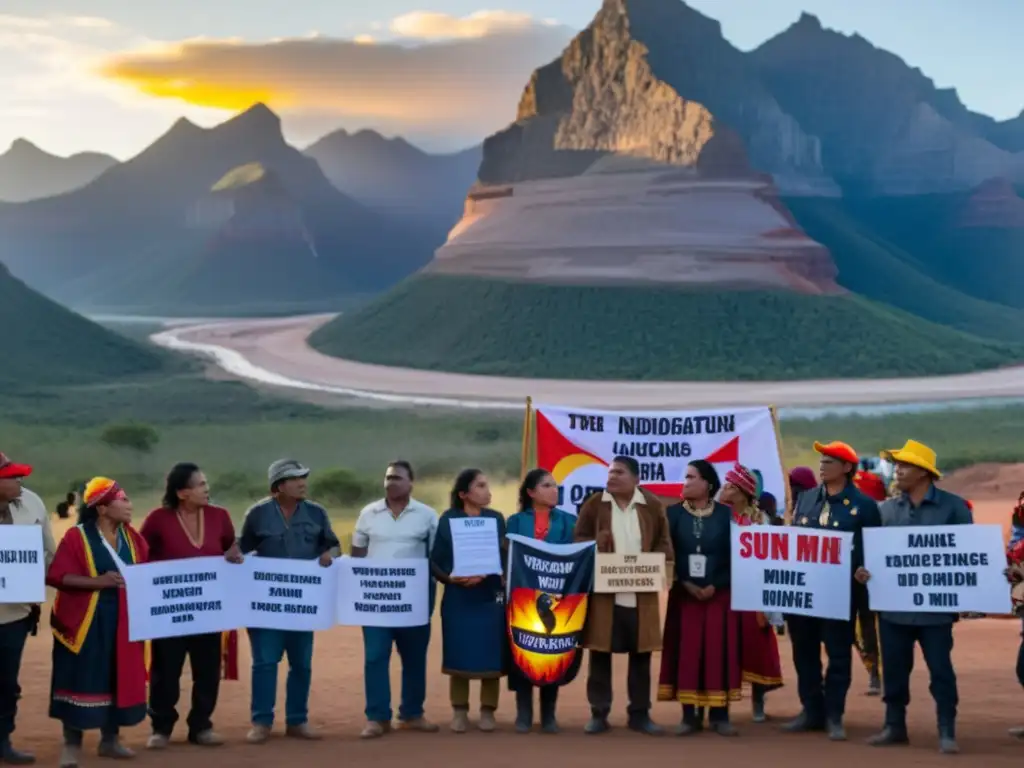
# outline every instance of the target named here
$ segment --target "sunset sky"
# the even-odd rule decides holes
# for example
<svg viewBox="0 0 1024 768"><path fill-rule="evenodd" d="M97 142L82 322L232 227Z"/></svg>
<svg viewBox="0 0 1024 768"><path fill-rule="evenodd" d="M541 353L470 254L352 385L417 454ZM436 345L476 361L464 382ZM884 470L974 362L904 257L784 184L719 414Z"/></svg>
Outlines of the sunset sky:
<svg viewBox="0 0 1024 768"><path fill-rule="evenodd" d="M301 146L336 128L376 128L388 135L401 134L428 150L447 151L470 145L509 122L531 70L557 56L571 36L590 21L601 0L498 0L491 8L475 0L183 0L159 3L148 0L1 0L0 5L0 152L21 136L56 154L98 149L124 160L139 151L183 115L207 127L256 101L265 101L283 116L287 137ZM1018 35L1024 24L1024 1L997 0L690 0L689 5L721 21L726 36L741 49L750 49L795 21L803 9L819 16L824 25L847 33L857 32L923 70L941 86L955 86L968 106L1004 120L1024 109L1024 50Z"/></svg>

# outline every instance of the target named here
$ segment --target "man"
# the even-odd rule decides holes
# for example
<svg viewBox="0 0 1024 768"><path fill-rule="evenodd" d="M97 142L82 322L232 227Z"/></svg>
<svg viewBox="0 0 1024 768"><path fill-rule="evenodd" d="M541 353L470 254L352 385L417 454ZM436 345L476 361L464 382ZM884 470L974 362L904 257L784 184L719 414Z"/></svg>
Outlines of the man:
<svg viewBox="0 0 1024 768"><path fill-rule="evenodd" d="M869 608L866 591L858 589L856 604L856 637L855 646L869 675L868 696L881 696L880 662L876 624L877 615ZM860 468L854 476L854 484L860 491L877 503L885 501L888 496L887 490L881 476L866 467L866 460L860 459Z"/></svg>
<svg viewBox="0 0 1024 768"><path fill-rule="evenodd" d="M846 699L852 676L852 650L856 634L856 606L867 603L866 590L860 583L852 584L850 618L843 621L793 615L787 617L802 709L797 718L783 726L785 731L796 732L825 730L832 741L842 741L847 738L843 722ZM853 482L858 464L858 456L850 446L841 442L817 443L813 446L820 456L819 467L820 487L802 492L795 508L792 524L802 528L852 532L854 536L850 577L863 562L862 532L865 527L878 527L881 523L877 504L858 490ZM824 645L829 665L822 678L821 645Z"/></svg>
<svg viewBox="0 0 1024 768"><path fill-rule="evenodd" d="M392 646L396 645L402 664L402 694L399 712L399 729L436 733L438 726L424 718L427 672L427 652L431 631L430 621L422 626L396 628L364 627L364 678L367 722L361 734L364 739L377 738L390 731L392 719L390 669ZM415 471L407 461L397 460L387 466L384 485L385 497L366 506L358 517L352 539L352 556L385 559L428 558L437 531L438 515L434 509L411 498ZM430 616L433 612L435 584L431 578L429 596Z"/></svg>
<svg viewBox="0 0 1024 768"><path fill-rule="evenodd" d="M628 721L630 729L649 735L661 735L664 731L651 720L651 653L661 648L661 625L658 593L592 594L585 630L584 646L590 650L587 694L592 716L585 729L589 735L609 731L608 717L612 702L612 653L628 653ZM664 507L657 497L639 487L639 465L634 458L621 456L615 458L609 467L606 490L591 496L580 509L575 530L575 541L596 541L598 552L632 554L644 552L663 552L666 556L666 573L671 573L673 552Z"/></svg>
<svg viewBox="0 0 1024 768"><path fill-rule="evenodd" d="M39 617L39 606L22 604L0 604L0 762L9 765L30 765L36 761L32 754L15 749L11 742L21 691L19 680L20 665L27 636L36 633ZM42 533L45 563L48 567L54 556L56 547L46 506L38 495L22 487L22 479L31 475L32 469L29 465L15 464L0 452L0 525L38 525L42 527Z"/></svg>
<svg viewBox="0 0 1024 768"><path fill-rule="evenodd" d="M307 479L311 471L293 459L281 459L270 465L268 472L271 497L255 504L246 514L238 544L242 554L256 553L259 557L310 560L318 559L322 566L329 567L333 561L332 551L339 545L325 508L307 500ZM267 741L273 725L279 663L286 652L288 658L289 670L286 688L286 735L303 739L319 739L308 723L308 705L313 647L313 632L258 629L248 629L253 659L251 708L253 725L246 739L251 743L258 744Z"/></svg>
<svg viewBox="0 0 1024 768"><path fill-rule="evenodd" d="M914 662L915 642L920 645L930 676L930 691L936 703L940 752L951 755L960 752L954 735L958 701L957 682L951 658L953 643L953 624L959 619L956 613L880 612L879 628L882 654L885 665L883 700L886 706L885 724L881 732L869 739L871 746L884 746L908 743L906 708L910 700L909 681ZM924 444L909 439L902 449L884 452L883 456L895 463L895 478L900 495L884 502L881 507L882 525L887 526L935 526L971 524L974 517L963 498L939 489L934 484L941 476L937 468L935 452ZM857 580L866 585L871 575L862 567L857 572Z"/></svg>

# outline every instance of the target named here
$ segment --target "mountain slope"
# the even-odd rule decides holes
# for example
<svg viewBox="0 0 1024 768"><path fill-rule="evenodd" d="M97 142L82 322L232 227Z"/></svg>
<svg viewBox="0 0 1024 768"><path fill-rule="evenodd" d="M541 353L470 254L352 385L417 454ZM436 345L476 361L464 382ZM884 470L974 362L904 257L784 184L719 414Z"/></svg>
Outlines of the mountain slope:
<svg viewBox="0 0 1024 768"><path fill-rule="evenodd" d="M118 163L115 158L99 153L81 153L66 157L59 157L43 151L30 142L19 138L11 146L8 151L0 155L0 201L21 202L58 195L84 186Z"/></svg>

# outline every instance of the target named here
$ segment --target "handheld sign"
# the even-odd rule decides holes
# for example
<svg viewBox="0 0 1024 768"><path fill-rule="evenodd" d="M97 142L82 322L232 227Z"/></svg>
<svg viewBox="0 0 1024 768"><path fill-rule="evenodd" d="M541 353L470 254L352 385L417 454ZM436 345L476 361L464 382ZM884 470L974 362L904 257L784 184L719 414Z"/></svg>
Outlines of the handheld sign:
<svg viewBox="0 0 1024 768"><path fill-rule="evenodd" d="M449 520L452 540L454 565L451 576L456 577L465 577L484 576L502 573L497 523L493 517L466 517Z"/></svg>
<svg viewBox="0 0 1024 768"><path fill-rule="evenodd" d="M422 626L430 623L429 606L429 562L425 559L378 559L343 557L335 561L339 573L337 610L339 624L353 626L388 627L396 628Z"/></svg>
<svg viewBox="0 0 1024 768"><path fill-rule="evenodd" d="M335 562L329 567L323 567L316 561L269 558L247 557L243 564L235 566L239 575L239 596L242 601L241 624L248 628L312 631L328 629L336 623L338 576Z"/></svg>
<svg viewBox="0 0 1024 768"><path fill-rule="evenodd" d="M37 604L46 602L45 573L45 559L43 549L42 527L38 525L2 525L0 529L0 603L20 603Z"/></svg>
<svg viewBox="0 0 1024 768"><path fill-rule="evenodd" d="M665 567L666 559L664 553L621 554L617 553L597 553L595 561L594 593L629 593L660 592L665 588Z"/></svg>

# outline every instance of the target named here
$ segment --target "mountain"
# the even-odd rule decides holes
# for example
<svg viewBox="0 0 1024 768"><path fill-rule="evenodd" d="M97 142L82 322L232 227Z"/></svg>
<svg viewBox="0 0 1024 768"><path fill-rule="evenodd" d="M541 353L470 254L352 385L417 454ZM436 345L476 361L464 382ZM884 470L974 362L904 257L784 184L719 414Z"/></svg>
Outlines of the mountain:
<svg viewBox="0 0 1024 768"><path fill-rule="evenodd" d="M323 137L304 151L306 155L316 160L331 183L344 193L370 208L389 215L415 221L439 230L440 238L436 244L443 242L444 236L460 217L466 190L475 182L482 154L482 146L476 146L457 153L436 155L426 153L401 138L385 138L375 131L365 130L353 133L340 130Z"/></svg>
<svg viewBox="0 0 1024 768"><path fill-rule="evenodd" d="M160 372L168 362L160 351L137 343L104 328L40 295L12 276L5 266L0 263L0 325L10 330L5 340L4 364L0 368L0 388L5 394L22 393L42 398L39 387L95 384L143 374Z"/></svg>
<svg viewBox="0 0 1024 768"><path fill-rule="evenodd" d="M340 297L381 290L429 260L429 237L422 229L367 209L330 185L316 162L285 142L279 117L263 105L257 105L218 126L204 130L183 119L140 154L109 171L86 188L54 198L0 208L0 253L18 276L57 299L84 309L173 313L263 311L265 307L332 307Z"/></svg>
<svg viewBox="0 0 1024 768"><path fill-rule="evenodd" d="M722 38L720 25L675 0L605 0L597 15L556 60L535 70L521 97L515 123L485 140L478 182L469 192L463 217L426 268L385 295L319 329L309 342L329 354L371 363L524 377L697 380L904 376L968 371L1024 358L1024 347L1006 340L997 318L1019 328L1022 315L947 287L901 257L840 199L821 140L772 92L753 61ZM923 318L899 308L900 295L886 305L850 292L854 284L869 294L893 266L904 264L906 280L923 289ZM840 336L842 349L822 370L821 350L834 346ZM966 323L957 311L960 305L970 308Z"/></svg>
<svg viewBox="0 0 1024 768"><path fill-rule="evenodd" d="M0 201L21 202L58 195L87 185L117 163L116 159L104 154L90 152L61 157L47 153L25 139L16 139L6 153L0 154Z"/></svg>

